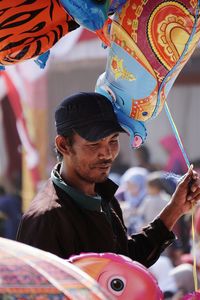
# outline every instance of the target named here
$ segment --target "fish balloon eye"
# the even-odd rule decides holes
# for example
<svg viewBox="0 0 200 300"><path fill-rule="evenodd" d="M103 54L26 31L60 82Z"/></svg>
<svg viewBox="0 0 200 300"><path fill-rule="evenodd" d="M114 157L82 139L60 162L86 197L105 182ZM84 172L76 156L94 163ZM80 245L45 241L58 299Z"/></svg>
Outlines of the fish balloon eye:
<svg viewBox="0 0 200 300"><path fill-rule="evenodd" d="M113 279L111 282L111 288L116 291L120 291L124 288L124 284L122 280L118 279Z"/></svg>
<svg viewBox="0 0 200 300"><path fill-rule="evenodd" d="M122 294L124 290L126 285L126 281L125 278L121 277L117 277L115 276L111 278L110 279L108 283L108 287L110 291L114 294L119 296L120 295Z"/></svg>

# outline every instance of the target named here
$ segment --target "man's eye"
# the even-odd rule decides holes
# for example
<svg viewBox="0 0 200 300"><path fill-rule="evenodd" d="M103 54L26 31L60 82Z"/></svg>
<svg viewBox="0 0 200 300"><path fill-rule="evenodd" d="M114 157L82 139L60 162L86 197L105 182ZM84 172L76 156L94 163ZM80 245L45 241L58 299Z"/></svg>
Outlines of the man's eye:
<svg viewBox="0 0 200 300"><path fill-rule="evenodd" d="M118 143L118 139L114 140L111 140L111 144L115 144Z"/></svg>

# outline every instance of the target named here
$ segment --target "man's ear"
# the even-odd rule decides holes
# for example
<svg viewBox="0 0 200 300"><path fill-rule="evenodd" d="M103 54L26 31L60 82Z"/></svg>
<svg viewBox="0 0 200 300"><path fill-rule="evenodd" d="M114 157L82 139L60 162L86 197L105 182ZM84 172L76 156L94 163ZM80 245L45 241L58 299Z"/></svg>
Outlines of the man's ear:
<svg viewBox="0 0 200 300"><path fill-rule="evenodd" d="M61 154L68 154L69 152L69 146L67 142L67 138L60 135L57 135L55 139L55 145L58 150Z"/></svg>

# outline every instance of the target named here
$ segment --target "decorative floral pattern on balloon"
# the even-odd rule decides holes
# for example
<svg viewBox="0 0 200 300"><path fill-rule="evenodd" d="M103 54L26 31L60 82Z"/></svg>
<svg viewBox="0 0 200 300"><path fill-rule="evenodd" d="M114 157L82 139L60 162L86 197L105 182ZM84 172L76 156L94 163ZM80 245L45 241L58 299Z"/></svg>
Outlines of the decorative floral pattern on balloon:
<svg viewBox="0 0 200 300"><path fill-rule="evenodd" d="M153 51L161 62L166 68L167 70L171 70L178 61L180 57L184 51L185 46L188 40L195 22L194 16L190 14L190 11L182 4L175 2L170 2L168 1L159 5L158 5L151 15L148 22L148 34L149 42Z"/></svg>
<svg viewBox="0 0 200 300"><path fill-rule="evenodd" d="M114 75L115 79L121 78L126 80L131 81L136 79L134 75L130 72L128 72L126 68L123 65L123 59L120 59L116 56L115 55L112 59L111 64L111 69Z"/></svg>

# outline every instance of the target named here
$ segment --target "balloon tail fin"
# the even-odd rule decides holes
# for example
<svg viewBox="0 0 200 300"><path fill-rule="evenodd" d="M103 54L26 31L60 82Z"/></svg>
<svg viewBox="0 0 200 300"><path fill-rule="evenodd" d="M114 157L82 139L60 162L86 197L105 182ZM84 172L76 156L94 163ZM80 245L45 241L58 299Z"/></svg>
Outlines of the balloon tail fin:
<svg viewBox="0 0 200 300"><path fill-rule="evenodd" d="M45 67L50 54L50 50L47 51L39 56L36 60L34 60L36 64L38 64L41 69L44 69Z"/></svg>

